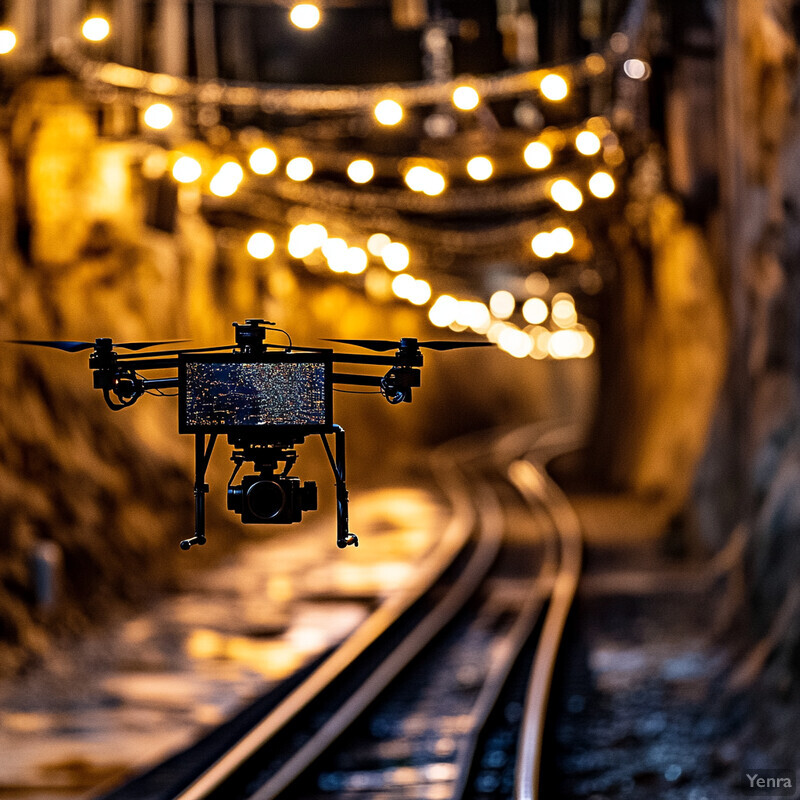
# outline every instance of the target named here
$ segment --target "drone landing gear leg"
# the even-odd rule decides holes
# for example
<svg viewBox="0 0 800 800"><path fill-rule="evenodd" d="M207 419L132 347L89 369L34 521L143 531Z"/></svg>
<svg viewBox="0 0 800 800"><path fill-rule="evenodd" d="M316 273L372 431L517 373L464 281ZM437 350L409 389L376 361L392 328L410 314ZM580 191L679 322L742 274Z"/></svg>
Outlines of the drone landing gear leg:
<svg viewBox="0 0 800 800"><path fill-rule="evenodd" d="M338 425L334 425L336 454L335 461L326 437L323 433L321 437L335 476L336 482L337 512L337 544L339 548L344 548L350 545L358 546L358 539L356 535L349 532L348 492L346 488L345 459L345 431Z"/></svg>
<svg viewBox="0 0 800 800"><path fill-rule="evenodd" d="M195 439L195 482L194 486L195 508L195 536L181 541L180 546L183 550L189 550L193 544L202 545L206 544L205 527L205 496L209 489L209 485L205 483L205 476L208 464L217 438L217 434L210 434L207 450L205 444L205 434L197 433Z"/></svg>

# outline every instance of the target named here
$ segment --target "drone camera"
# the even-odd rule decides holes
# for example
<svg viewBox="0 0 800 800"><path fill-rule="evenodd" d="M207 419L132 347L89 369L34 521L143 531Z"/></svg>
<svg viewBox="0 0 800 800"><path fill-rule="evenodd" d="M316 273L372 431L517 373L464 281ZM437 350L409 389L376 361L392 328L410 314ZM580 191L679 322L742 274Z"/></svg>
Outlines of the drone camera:
<svg viewBox="0 0 800 800"><path fill-rule="evenodd" d="M315 482L302 482L296 477L257 475L244 476L240 485L228 487L227 502L228 509L240 515L243 523L258 524L287 524L301 521L303 511L317 510L317 487Z"/></svg>

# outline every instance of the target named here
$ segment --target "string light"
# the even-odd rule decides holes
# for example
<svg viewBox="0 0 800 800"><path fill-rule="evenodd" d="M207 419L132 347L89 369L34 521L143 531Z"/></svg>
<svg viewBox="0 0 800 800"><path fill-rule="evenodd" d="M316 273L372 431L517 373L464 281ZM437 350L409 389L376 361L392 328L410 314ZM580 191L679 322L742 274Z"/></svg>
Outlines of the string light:
<svg viewBox="0 0 800 800"><path fill-rule="evenodd" d="M531 246L534 253L537 257L544 259L552 257L555 252L555 247L550 233L542 231L534 236L531 242Z"/></svg>
<svg viewBox="0 0 800 800"><path fill-rule="evenodd" d="M523 154L526 164L534 169L545 169L552 161L552 152L547 145L539 141L528 143Z"/></svg>
<svg viewBox="0 0 800 800"><path fill-rule="evenodd" d="M563 210L570 211L576 210L583 204L583 197L581 192L572 182L567 179L559 179L554 182L550 188L550 193L552 198Z"/></svg>
<svg viewBox="0 0 800 800"><path fill-rule="evenodd" d="M588 184L590 191L595 197L603 199L611 196L615 190L615 183L612 176L606 172L601 171L593 174L590 179Z"/></svg>
<svg viewBox="0 0 800 800"><path fill-rule="evenodd" d="M469 160L466 167L468 173L470 177L477 181L484 181L490 178L493 172L493 163L489 158L482 156L476 156Z"/></svg>
<svg viewBox="0 0 800 800"><path fill-rule="evenodd" d="M648 78L651 72L650 67L647 63L637 58L627 59L623 64L623 70L626 76L635 80L644 80Z"/></svg>
<svg viewBox="0 0 800 800"><path fill-rule="evenodd" d="M85 39L94 42L100 42L107 38L110 32L110 26L108 21L102 17L92 17L85 20L82 26L82 34Z"/></svg>
<svg viewBox="0 0 800 800"><path fill-rule="evenodd" d="M493 315L499 319L503 320L511 317L515 310L516 302L513 294L506 290L498 290L491 295L489 303L489 307Z"/></svg>
<svg viewBox="0 0 800 800"><path fill-rule="evenodd" d="M574 244L574 236L568 228L560 226L550 232L550 239L555 253L561 254L565 254L571 250Z"/></svg>
<svg viewBox="0 0 800 800"><path fill-rule="evenodd" d="M524 319L529 323L537 325L545 321L550 313L546 302L540 298L536 297L532 297L525 301L522 307L522 314Z"/></svg>
<svg viewBox="0 0 800 800"><path fill-rule="evenodd" d="M189 156L181 156L174 164L172 170L172 174L175 180L181 183L191 183L199 179L202 174L202 167L199 161Z"/></svg>
<svg viewBox="0 0 800 800"><path fill-rule="evenodd" d="M575 143L576 148L581 154L589 156L596 154L601 149L601 142L598 136L594 133L588 130L583 130L576 136Z"/></svg>
<svg viewBox="0 0 800 800"><path fill-rule="evenodd" d="M276 169L278 162L277 154L269 147L263 146L254 150L249 159L249 165L253 172L260 175L269 175Z"/></svg>
<svg viewBox="0 0 800 800"><path fill-rule="evenodd" d="M348 177L355 183L362 184L369 182L373 178L375 171L372 162L366 159L358 159L353 161L348 165L347 172Z"/></svg>
<svg viewBox="0 0 800 800"><path fill-rule="evenodd" d="M389 236L383 233L375 233L370 236L367 242L367 250L373 255L377 257L381 256L385 247L392 242Z"/></svg>
<svg viewBox="0 0 800 800"><path fill-rule="evenodd" d="M313 173L314 169L312 162L308 158L302 157L295 157L288 162L286 166L286 174L292 181L301 182L310 178Z"/></svg>
<svg viewBox="0 0 800 800"><path fill-rule="evenodd" d="M500 332L497 343L500 348L509 354L516 358L524 358L530 354L533 348L533 343L528 335L514 326L508 325Z"/></svg>
<svg viewBox="0 0 800 800"><path fill-rule="evenodd" d="M17 41L16 35L10 29L0 29L0 55L4 55L10 53L15 48Z"/></svg>
<svg viewBox="0 0 800 800"><path fill-rule="evenodd" d="M416 279L413 285L408 292L407 299L413 304L419 306L423 305L429 301L432 294L432 290L430 284L426 281L422 279Z"/></svg>
<svg viewBox="0 0 800 800"><path fill-rule="evenodd" d="M349 248L345 240L337 237L333 237L327 239L321 246L322 252L328 263L329 268L335 272L346 272L348 264L348 252Z"/></svg>
<svg viewBox="0 0 800 800"><path fill-rule="evenodd" d="M390 271L399 272L407 268L410 262L410 254L408 248L403 244L399 242L391 242L383 247L381 255L385 265Z"/></svg>
<svg viewBox="0 0 800 800"><path fill-rule="evenodd" d="M226 161L221 166L217 172L212 178L209 185L210 191L215 195L221 197L229 197L235 193L244 176L244 173L240 165L234 161Z"/></svg>
<svg viewBox="0 0 800 800"><path fill-rule="evenodd" d="M403 273L395 277L392 282L392 290L396 296L402 299L409 299L414 289L416 279L408 273Z"/></svg>
<svg viewBox="0 0 800 800"><path fill-rule="evenodd" d="M257 232L251 235L247 243L247 251L253 258L261 260L265 259L272 255L275 249L275 243L273 238L267 232Z"/></svg>
<svg viewBox="0 0 800 800"><path fill-rule="evenodd" d="M374 116L380 124L387 126L394 126L402 121L404 113L402 106L396 101L389 99L385 99L378 102L374 109Z"/></svg>
<svg viewBox="0 0 800 800"><path fill-rule="evenodd" d="M567 328L573 326L577 321L577 315L574 300L568 293L558 293L553 299L551 305L551 318L556 325L561 328Z"/></svg>
<svg viewBox="0 0 800 800"><path fill-rule="evenodd" d="M366 270L368 262L368 257L366 251L361 248L356 246L348 247L346 259L346 271L351 274L360 274Z"/></svg>
<svg viewBox="0 0 800 800"><path fill-rule="evenodd" d="M465 111L473 110L479 105L480 97L478 93L472 86L463 85L455 88L452 95L452 101L454 106L459 109Z"/></svg>
<svg viewBox="0 0 800 800"><path fill-rule="evenodd" d="M321 17L320 10L316 5L309 3L302 3L294 6L290 12L290 21L297 27L304 30L311 30L319 24Z"/></svg>
<svg viewBox="0 0 800 800"><path fill-rule="evenodd" d="M554 102L558 102L566 98L569 92L569 87L565 79L561 76L554 73L550 73L543 78L540 84L540 90L543 96L547 99Z"/></svg>
<svg viewBox="0 0 800 800"><path fill-rule="evenodd" d="M459 301L455 298L447 294L439 296L428 312L428 317L432 324L438 327L448 327L451 323L455 321L458 313Z"/></svg>
<svg viewBox="0 0 800 800"><path fill-rule="evenodd" d="M150 105L145 111L143 117L144 121L147 126L156 130L162 130L168 127L172 123L174 116L172 109L168 105L161 103L156 103Z"/></svg>

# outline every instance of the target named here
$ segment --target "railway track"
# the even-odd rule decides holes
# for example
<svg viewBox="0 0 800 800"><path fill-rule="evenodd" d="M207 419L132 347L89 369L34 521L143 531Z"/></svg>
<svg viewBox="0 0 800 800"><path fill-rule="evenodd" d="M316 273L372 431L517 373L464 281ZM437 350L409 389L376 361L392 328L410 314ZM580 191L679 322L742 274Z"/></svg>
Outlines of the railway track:
<svg viewBox="0 0 800 800"><path fill-rule="evenodd" d="M548 458L574 445L574 436L566 430L534 427L500 436L466 439L438 451L434 465L455 512L434 554L410 590L379 607L343 644L280 693L261 700L259 708L243 713L188 751L105 796L103 800L271 800L276 797L315 800L513 797L520 800L537 797L547 699L559 642L577 584L581 558L580 533L573 512L541 466Z"/></svg>

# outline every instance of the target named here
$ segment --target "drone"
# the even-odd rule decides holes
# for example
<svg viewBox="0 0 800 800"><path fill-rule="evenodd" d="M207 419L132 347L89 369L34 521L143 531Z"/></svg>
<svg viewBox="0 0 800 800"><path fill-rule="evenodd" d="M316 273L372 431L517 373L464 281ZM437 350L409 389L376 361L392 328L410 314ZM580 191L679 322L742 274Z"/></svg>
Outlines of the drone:
<svg viewBox="0 0 800 800"><path fill-rule="evenodd" d="M206 543L205 522L206 472L218 436L225 434L232 449L234 468L227 485L227 507L246 524L290 524L301 520L303 512L317 509L317 483L288 475L298 458L297 447L310 435L320 436L335 479L337 507L337 546L358 546L358 537L349 531L344 429L333 421L332 389L339 384L375 388L391 404L412 401L412 390L420 385L421 347L441 351L467 347L491 346L491 342L418 341L415 337L398 340L325 339L336 343L356 346L379 352L395 351L393 355L344 354L328 348L294 346L288 333L265 319L246 319L244 323L234 322L235 344L215 347L162 350L144 355L117 353L117 349L136 351L183 342L187 340L115 343L111 338L97 338L94 342L72 341L11 340L18 344L43 346L74 353L90 349L89 366L93 373L93 387L102 391L107 406L115 411L130 407L145 394L175 396L164 391L178 389L178 433L195 435L194 535L179 542L183 550ZM339 363L388 367L384 375L353 374L333 370ZM273 331L284 334L288 344L267 343L266 333ZM145 377L148 370L178 370L173 377ZM252 461L254 472L233 485L242 466ZM333 433L335 454L327 438Z"/></svg>

